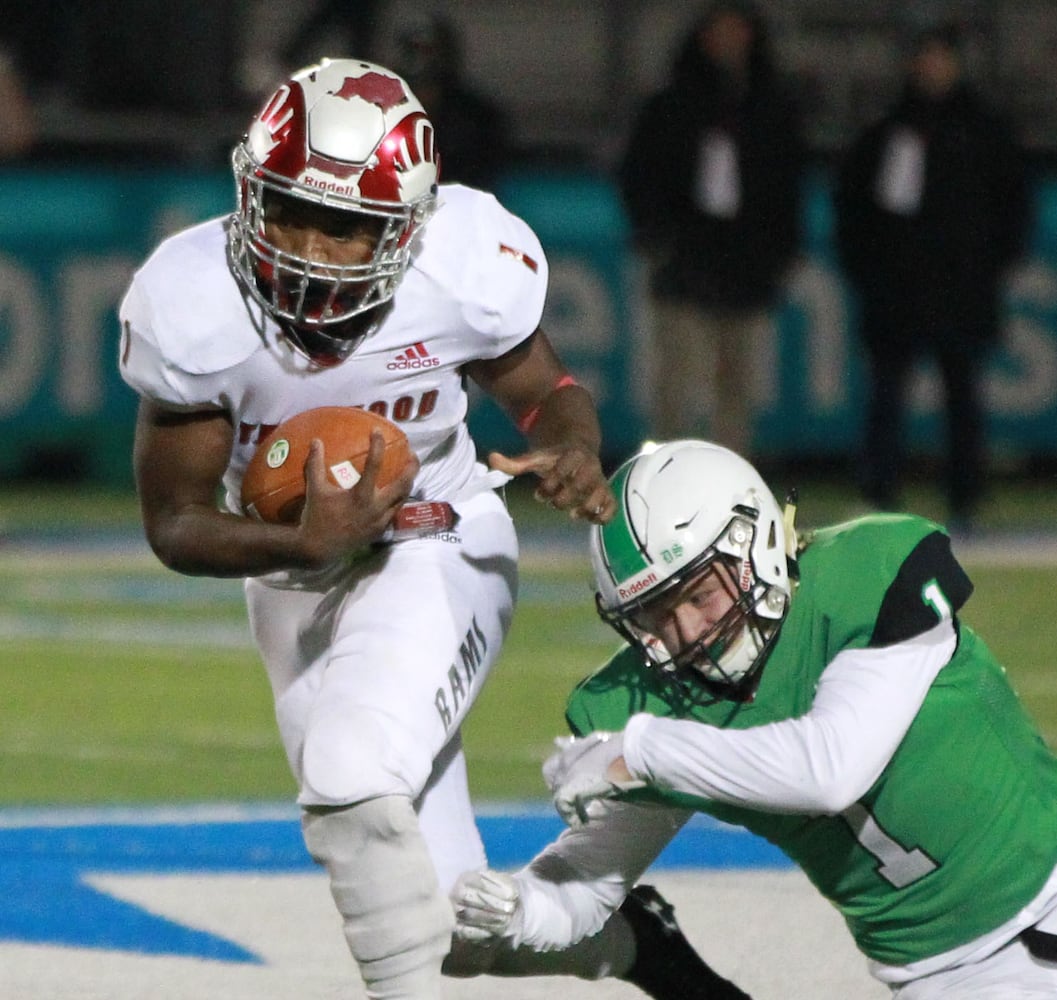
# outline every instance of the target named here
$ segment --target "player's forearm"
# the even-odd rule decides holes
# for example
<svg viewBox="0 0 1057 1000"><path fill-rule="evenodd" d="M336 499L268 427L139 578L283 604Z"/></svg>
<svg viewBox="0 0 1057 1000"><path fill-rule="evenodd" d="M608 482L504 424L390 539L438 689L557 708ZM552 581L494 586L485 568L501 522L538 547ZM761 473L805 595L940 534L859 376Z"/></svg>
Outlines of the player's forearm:
<svg viewBox="0 0 1057 1000"><path fill-rule="evenodd" d="M581 385L571 384L553 390L544 398L535 414L527 434L532 448L546 448L576 443L581 445L592 454L597 455L601 445L601 430L594 403L589 392Z"/></svg>
<svg viewBox="0 0 1057 1000"><path fill-rule="evenodd" d="M543 951L562 948L598 932L623 898L690 817L689 811L613 801L605 803L591 823L576 829L568 829L515 876L521 897L521 914L512 938L514 945L524 945Z"/></svg>
<svg viewBox="0 0 1057 1000"><path fill-rule="evenodd" d="M627 891L623 886L615 887L608 892L603 891L608 887L573 879L566 881L554 881L539 877L528 869L515 875L522 907L520 919L507 938L512 947L528 947L538 951L562 950L599 932L620 903Z"/></svg>
<svg viewBox="0 0 1057 1000"><path fill-rule="evenodd" d="M161 562L171 569L184 574L220 577L254 576L282 570L310 568L316 563L296 526L268 524L210 507L190 505L178 510L145 519L148 541Z"/></svg>

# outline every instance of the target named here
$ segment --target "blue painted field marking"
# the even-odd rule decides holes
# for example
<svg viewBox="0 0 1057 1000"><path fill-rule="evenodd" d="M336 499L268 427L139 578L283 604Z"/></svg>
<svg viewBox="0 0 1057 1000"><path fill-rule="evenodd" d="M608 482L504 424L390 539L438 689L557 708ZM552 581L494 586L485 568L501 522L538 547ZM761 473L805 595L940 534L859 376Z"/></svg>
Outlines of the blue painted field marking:
<svg viewBox="0 0 1057 1000"><path fill-rule="evenodd" d="M235 942L158 916L92 887L86 876L124 874L149 875L241 873L273 874L317 871L302 843L296 809L283 805L127 810L0 811L0 892L6 903L0 910L0 940L205 958L228 962L257 963L262 959ZM658 859L657 868L708 868L789 867L789 863L773 848L746 832L696 816ZM548 806L518 805L483 809L477 817L491 864L502 869L519 866L559 833L563 824Z"/></svg>
<svg viewBox="0 0 1057 1000"><path fill-rule="evenodd" d="M259 958L233 941L173 922L99 891L84 881L86 874L147 874L305 871L314 867L305 851L296 822L259 820L247 822L168 824L95 824L78 826L26 827L0 830L0 889L6 904L0 911L0 939L161 954L194 956L234 962L258 962Z"/></svg>

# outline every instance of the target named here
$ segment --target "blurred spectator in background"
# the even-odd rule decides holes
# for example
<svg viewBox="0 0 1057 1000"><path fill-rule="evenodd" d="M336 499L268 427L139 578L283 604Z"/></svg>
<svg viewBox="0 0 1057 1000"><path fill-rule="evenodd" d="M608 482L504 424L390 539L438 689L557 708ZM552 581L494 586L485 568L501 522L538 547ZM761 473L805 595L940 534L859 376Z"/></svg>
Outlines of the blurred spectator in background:
<svg viewBox="0 0 1057 1000"><path fill-rule="evenodd" d="M385 61L408 82L428 112L437 129L446 139L441 168L441 179L491 191L508 158L509 130L506 114L500 106L473 88L465 78L461 39L454 23L441 13L419 12L400 16L393 39L393 50ZM323 0L305 17L280 53L286 68L307 64L325 56L343 55L372 60L379 45L381 4L375 0ZM273 67L264 61L271 78Z"/></svg>
<svg viewBox="0 0 1057 1000"><path fill-rule="evenodd" d="M36 119L31 99L13 52L0 43L0 106L4 109L0 121L0 160L11 160L27 154L34 145L37 132Z"/></svg>
<svg viewBox="0 0 1057 1000"><path fill-rule="evenodd" d="M618 175L637 246L645 252L651 266L656 377L653 392L652 432L663 439L701 435L700 414L703 404L710 414L707 436L743 454L751 454L753 420L751 378L785 274L798 249L802 151L797 112L775 71L767 29L759 11L748 3L725 0L710 7L694 25L678 52L669 85L646 101L635 122Z"/></svg>
<svg viewBox="0 0 1057 1000"><path fill-rule="evenodd" d="M919 358L934 358L945 386L948 520L953 529L968 528L984 491L985 437L981 381L990 350L999 339L1003 276L1024 248L1029 222L1029 194L1022 154L1007 123L987 107L965 78L963 48L956 26L940 24L920 33L912 47L903 93L887 114L853 140L839 171L836 199L838 247L843 267L859 298L860 332L868 366L869 386L862 459L862 487L866 501L881 510L898 508L905 452L903 427L909 377Z"/></svg>
<svg viewBox="0 0 1057 1000"><path fill-rule="evenodd" d="M448 18L437 13L412 18L398 33L393 68L406 79L426 109L438 132L446 139L441 165L441 175L444 181L461 183L472 187L492 190L508 159L509 131L506 115L500 106L472 88L465 78L461 40L454 25Z"/></svg>
<svg viewBox="0 0 1057 1000"><path fill-rule="evenodd" d="M375 54L377 32L382 4L379 0L324 0L308 6L308 12L289 41L283 48L282 55L286 63L294 67L305 65L324 57L354 56L361 59L372 60Z"/></svg>

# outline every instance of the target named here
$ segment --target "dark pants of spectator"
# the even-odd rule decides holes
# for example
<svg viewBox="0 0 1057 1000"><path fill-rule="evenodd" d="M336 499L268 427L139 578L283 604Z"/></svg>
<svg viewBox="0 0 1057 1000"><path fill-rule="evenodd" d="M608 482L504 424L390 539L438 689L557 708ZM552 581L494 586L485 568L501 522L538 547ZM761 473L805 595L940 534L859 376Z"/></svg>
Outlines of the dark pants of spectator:
<svg viewBox="0 0 1057 1000"><path fill-rule="evenodd" d="M868 393L862 469L862 486L865 499L878 509L898 510L906 458L906 416L908 389L915 363L926 356L935 361L945 391L946 453L944 486L949 506L950 522L969 522L984 492L985 463L984 420L981 379L988 352L981 340L953 335L916 346L875 337L866 338Z"/></svg>

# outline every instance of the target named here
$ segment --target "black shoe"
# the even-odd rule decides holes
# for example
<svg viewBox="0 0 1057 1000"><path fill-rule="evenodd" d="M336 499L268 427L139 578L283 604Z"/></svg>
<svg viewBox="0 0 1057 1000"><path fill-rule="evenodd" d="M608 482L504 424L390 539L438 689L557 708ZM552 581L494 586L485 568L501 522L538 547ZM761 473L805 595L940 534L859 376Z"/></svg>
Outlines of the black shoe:
<svg viewBox="0 0 1057 1000"><path fill-rule="evenodd" d="M697 953L680 930L674 916L674 909L652 885L637 885L626 897L619 910L632 929L636 946L636 957L632 968L620 978L635 985L656 1000L751 1000L750 996L731 982L718 975Z"/></svg>

